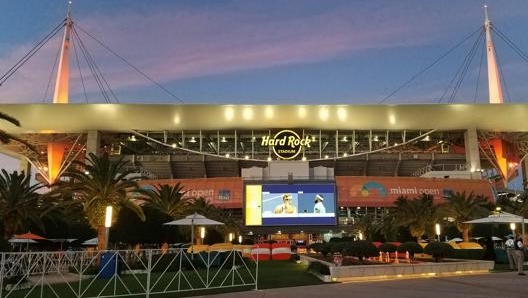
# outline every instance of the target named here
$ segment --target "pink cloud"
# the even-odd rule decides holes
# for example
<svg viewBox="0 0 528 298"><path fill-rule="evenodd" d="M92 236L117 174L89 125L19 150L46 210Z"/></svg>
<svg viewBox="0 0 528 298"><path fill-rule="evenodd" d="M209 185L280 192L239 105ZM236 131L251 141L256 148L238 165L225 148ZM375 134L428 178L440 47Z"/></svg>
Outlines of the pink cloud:
<svg viewBox="0 0 528 298"><path fill-rule="evenodd" d="M419 46L444 34L437 28L444 20L432 18L418 7L383 6L365 8L348 4L318 13L286 17L255 9L242 13L227 8L218 10L162 9L141 13L123 10L113 16L99 14L86 17L81 16L75 20L81 27L100 40L144 72L162 84L178 80L210 75L328 60L347 55L365 55L368 50ZM25 98L34 102L43 96L56 54L56 47L46 47L35 62L23 68L12 80L16 79L16 83L9 82L0 89L1 101L11 102L11 98ZM153 84L136 73L117 58L96 47L94 42L80 33L113 89L148 86ZM0 58L0 66L8 65L27 50L28 46L22 46L8 57ZM72 89L81 87L76 67L72 65ZM85 66L83 73L88 74Z"/></svg>

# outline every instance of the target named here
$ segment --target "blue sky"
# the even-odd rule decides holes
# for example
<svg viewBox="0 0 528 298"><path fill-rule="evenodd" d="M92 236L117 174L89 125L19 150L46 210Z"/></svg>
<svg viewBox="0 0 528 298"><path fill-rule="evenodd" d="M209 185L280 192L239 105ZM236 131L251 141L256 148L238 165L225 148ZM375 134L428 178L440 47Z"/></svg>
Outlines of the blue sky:
<svg viewBox="0 0 528 298"><path fill-rule="evenodd" d="M442 97L476 39L475 35L422 75L394 95L384 100L389 94L479 28L484 20L483 2L468 0L423 1L419 0L380 1L326 0L225 0L152 1L132 0L74 0L72 15L75 24L111 49L164 87L186 104L205 103L258 104L362 104L447 103L448 99ZM65 17L67 1L1 1L0 36L0 76ZM176 99L140 75L100 46L80 30L82 39L120 103L180 103ZM58 41L63 34L59 34L0 88L0 103L51 102L52 89L47 89L58 51ZM492 23L524 53L528 53L527 28L528 0L491 0L487 2ZM528 75L528 64L496 35L495 43L506 84L506 102L528 102L528 85L522 82ZM487 91L483 74L486 64L481 64L481 49L479 49L453 102L487 102ZM104 102L85 67L81 66L89 99L84 98L76 63L71 68L70 102Z"/></svg>

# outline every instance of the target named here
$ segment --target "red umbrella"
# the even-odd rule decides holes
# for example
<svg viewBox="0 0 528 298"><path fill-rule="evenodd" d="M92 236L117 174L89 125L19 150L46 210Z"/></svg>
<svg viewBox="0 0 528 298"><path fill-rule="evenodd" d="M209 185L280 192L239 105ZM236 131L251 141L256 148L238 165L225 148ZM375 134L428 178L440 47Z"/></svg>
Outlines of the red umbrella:
<svg viewBox="0 0 528 298"><path fill-rule="evenodd" d="M14 236L13 238L18 239L24 239L41 240L47 240L47 239L43 237L33 233L29 232L27 233L15 235Z"/></svg>

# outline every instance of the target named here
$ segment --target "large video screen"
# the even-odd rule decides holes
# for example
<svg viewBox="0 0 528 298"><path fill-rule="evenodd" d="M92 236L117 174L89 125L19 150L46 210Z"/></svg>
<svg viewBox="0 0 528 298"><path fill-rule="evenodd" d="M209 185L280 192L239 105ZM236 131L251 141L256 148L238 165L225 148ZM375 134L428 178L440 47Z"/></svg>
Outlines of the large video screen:
<svg viewBox="0 0 528 298"><path fill-rule="evenodd" d="M269 226L292 225L336 225L336 207L335 184L331 183L324 184L245 184L245 223L249 226Z"/></svg>

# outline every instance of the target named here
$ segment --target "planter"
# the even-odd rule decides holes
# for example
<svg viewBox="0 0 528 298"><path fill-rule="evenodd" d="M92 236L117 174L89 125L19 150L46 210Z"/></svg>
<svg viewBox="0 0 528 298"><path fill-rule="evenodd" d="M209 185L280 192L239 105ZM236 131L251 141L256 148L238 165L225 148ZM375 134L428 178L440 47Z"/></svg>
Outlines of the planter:
<svg viewBox="0 0 528 298"><path fill-rule="evenodd" d="M494 267L494 261L466 260L458 260L450 259L440 263L430 262L425 262L413 264L408 264L404 263L394 264L362 265L340 266L335 266L334 264L316 259L306 256L301 256L301 260L306 263L315 262L319 262L328 266L330 270L329 281L344 281L370 279L384 279L401 278L405 277L409 278L428 277L446 275L478 274L489 273Z"/></svg>

